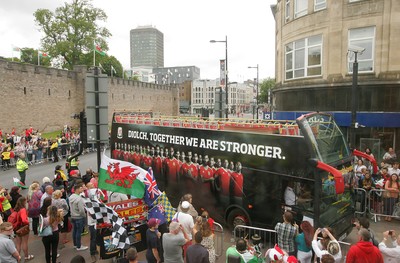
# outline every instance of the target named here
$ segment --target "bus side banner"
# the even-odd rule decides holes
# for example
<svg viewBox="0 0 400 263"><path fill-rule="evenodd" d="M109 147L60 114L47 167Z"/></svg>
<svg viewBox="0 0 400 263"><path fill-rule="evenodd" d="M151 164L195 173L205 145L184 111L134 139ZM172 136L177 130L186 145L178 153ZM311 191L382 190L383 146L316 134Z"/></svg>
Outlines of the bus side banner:
<svg viewBox="0 0 400 263"><path fill-rule="evenodd" d="M311 157L307 150L307 146L302 136L283 136L272 134L260 134L244 132L223 131L215 130L205 130L185 128L119 123L114 123L112 127L112 141L111 150L114 159L115 157L115 150L133 152L136 147L162 148L182 152L187 156L189 152L194 155L208 156L208 158L221 159L222 161L227 160L234 163L241 162L242 166L251 169L259 169L291 174L295 171L300 171L309 170L307 160Z"/></svg>

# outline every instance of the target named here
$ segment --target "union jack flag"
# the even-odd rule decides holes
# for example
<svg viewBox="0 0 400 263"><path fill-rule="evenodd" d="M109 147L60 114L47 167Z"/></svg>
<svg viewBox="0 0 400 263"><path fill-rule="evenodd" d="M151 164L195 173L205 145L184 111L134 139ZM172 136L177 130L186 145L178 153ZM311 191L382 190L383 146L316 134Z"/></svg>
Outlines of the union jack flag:
<svg viewBox="0 0 400 263"><path fill-rule="evenodd" d="M144 200L149 207L150 207L159 196L161 193L161 192L158 187L156 180L154 178L152 169L150 167L144 179L145 189L145 193Z"/></svg>

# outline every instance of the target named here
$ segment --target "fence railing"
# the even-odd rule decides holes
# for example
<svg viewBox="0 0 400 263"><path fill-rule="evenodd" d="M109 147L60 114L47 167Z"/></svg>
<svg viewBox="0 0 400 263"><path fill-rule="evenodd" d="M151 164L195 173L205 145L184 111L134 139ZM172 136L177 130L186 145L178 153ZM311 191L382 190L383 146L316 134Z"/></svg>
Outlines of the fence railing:
<svg viewBox="0 0 400 263"><path fill-rule="evenodd" d="M375 222L380 221L382 216L390 220L394 218L400 219L400 210L399 193L395 191L391 191L383 189L377 188L369 190L368 191L362 188L354 188L354 199L355 203L354 207L356 208L355 214L360 214L364 216L370 215Z"/></svg>
<svg viewBox="0 0 400 263"><path fill-rule="evenodd" d="M225 250L224 249L224 230L221 224L220 224L216 222L213 223L214 231L215 242L214 244L216 256L217 258L223 255L224 255Z"/></svg>
<svg viewBox="0 0 400 263"><path fill-rule="evenodd" d="M249 240L256 234L261 238L261 244L262 249L259 257L262 259L265 255L265 252L270 248L274 247L274 245L278 243L277 238L277 232L274 230L241 225L239 225L234 228L233 233L233 237L231 241L232 243L236 241L237 238L243 238ZM351 245L350 243L341 241L337 241L340 245L342 254L342 261L340 262L345 262L346 256ZM250 244L253 245L255 244Z"/></svg>

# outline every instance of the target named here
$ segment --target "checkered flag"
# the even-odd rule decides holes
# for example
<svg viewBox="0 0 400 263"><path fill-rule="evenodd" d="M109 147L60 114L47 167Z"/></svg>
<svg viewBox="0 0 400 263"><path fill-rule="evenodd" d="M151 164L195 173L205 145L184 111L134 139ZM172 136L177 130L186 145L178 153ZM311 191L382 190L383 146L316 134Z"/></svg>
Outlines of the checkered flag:
<svg viewBox="0 0 400 263"><path fill-rule="evenodd" d="M111 222L113 227L112 230L112 246L110 247L115 247L123 249L127 249L133 243L131 239L127 234L127 230L123 226L123 221L113 209L95 199L84 198L86 210L94 220L96 220L97 224L107 223Z"/></svg>

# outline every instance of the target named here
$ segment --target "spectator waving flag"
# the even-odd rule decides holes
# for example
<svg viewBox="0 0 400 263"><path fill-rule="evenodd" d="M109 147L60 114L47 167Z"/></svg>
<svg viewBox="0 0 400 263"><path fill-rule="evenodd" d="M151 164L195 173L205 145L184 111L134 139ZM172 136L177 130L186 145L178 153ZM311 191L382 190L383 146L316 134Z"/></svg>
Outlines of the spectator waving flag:
<svg viewBox="0 0 400 263"><path fill-rule="evenodd" d="M147 175L147 172L142 168L132 164L128 162L112 159L103 154L99 174L99 181L98 185L100 189L127 194L133 196L137 198L143 198L145 191L145 186L144 179Z"/></svg>
<svg viewBox="0 0 400 263"><path fill-rule="evenodd" d="M129 237L126 229L123 225L123 221L113 209L95 199L84 198L85 206L86 210L93 219L96 220L97 224L112 223L112 245L114 245L110 247L115 247L123 249L129 248L130 244L133 244L133 236Z"/></svg>

